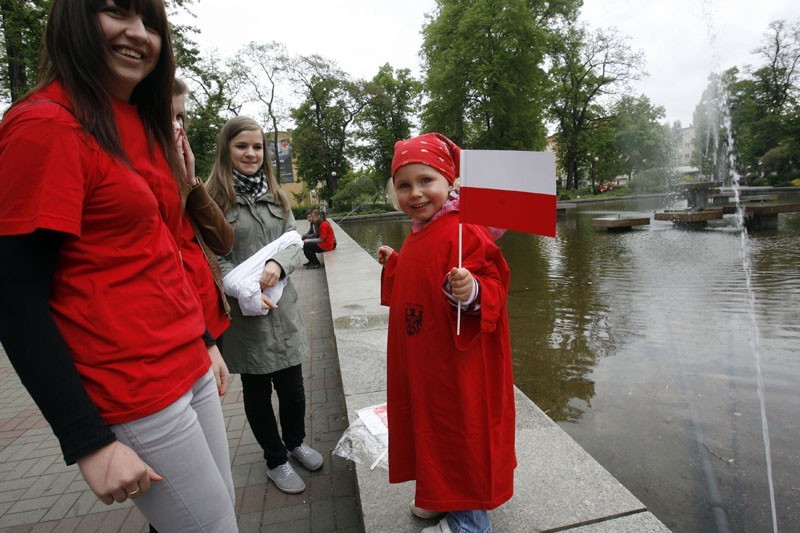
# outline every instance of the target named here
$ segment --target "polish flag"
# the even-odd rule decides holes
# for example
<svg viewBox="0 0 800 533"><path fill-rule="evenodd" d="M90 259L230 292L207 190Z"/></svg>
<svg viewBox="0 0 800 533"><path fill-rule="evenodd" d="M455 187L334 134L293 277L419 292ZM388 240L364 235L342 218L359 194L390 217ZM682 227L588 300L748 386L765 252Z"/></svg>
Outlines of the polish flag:
<svg viewBox="0 0 800 533"><path fill-rule="evenodd" d="M555 154L550 152L490 150L461 150L460 163L460 219L462 223L470 223L552 237L556 235L556 187Z"/></svg>

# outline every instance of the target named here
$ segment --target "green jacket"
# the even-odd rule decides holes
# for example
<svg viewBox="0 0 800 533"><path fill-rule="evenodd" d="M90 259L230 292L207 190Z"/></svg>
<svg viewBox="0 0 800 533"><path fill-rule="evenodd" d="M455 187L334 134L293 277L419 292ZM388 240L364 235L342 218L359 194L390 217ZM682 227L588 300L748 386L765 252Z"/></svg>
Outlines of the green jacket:
<svg viewBox="0 0 800 533"><path fill-rule="evenodd" d="M293 246L280 252L272 258L281 265L285 276L289 278L277 307L264 316L243 316L237 300L228 296L231 309L231 325L223 335L222 353L230 372L242 374L268 374L299 364L308 359L309 350L306 332L297 305L297 294L290 277L294 270L302 264L303 254L301 246ZM224 215L235 231L235 241L231 253L218 257L223 276L264 246L286 232L296 230L294 215L289 211L285 214L270 192L253 201L238 195L236 206Z"/></svg>

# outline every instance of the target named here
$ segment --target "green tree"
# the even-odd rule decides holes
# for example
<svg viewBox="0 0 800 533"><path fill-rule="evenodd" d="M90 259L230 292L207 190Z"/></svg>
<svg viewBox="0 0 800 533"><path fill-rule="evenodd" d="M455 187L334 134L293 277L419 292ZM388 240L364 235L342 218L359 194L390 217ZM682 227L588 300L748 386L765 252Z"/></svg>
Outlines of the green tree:
<svg viewBox="0 0 800 533"><path fill-rule="evenodd" d="M376 75L366 86L366 100L365 105L357 120L359 130L357 135L358 143L357 151L359 158L370 167L366 173L373 181L376 187L382 189L384 183L391 175L391 165L396 141L410 137L421 94L421 83L412 77L409 69L394 70L388 63L381 67Z"/></svg>
<svg viewBox="0 0 800 533"><path fill-rule="evenodd" d="M24 94L36 80L39 58L39 51L48 9L49 0L0 0L0 31L3 41L2 55L0 57L3 67L0 73L0 101L10 103Z"/></svg>
<svg viewBox="0 0 800 533"><path fill-rule="evenodd" d="M765 60L766 64L755 72L753 77L758 81L763 93L762 98L767 109L771 112L778 114L784 113L788 107L796 104L799 89L798 84L800 77L800 21L789 25L783 19L770 23L762 39L762 45L754 51Z"/></svg>
<svg viewBox="0 0 800 533"><path fill-rule="evenodd" d="M784 21L775 21L770 24L764 35L761 46L754 51L764 62L742 79L735 80L728 87L734 144L733 149L738 172L745 175L757 168L768 174L788 175L798 166L794 163L800 159L800 148L797 136L791 133L796 126L800 72L800 24L789 25Z"/></svg>
<svg viewBox="0 0 800 533"><path fill-rule="evenodd" d="M194 40L194 35L198 33L198 29L193 26L171 22L170 27L171 39L176 63L179 68L190 70L196 67L200 60L200 52L197 44ZM193 18L195 15L191 10L191 6L196 0L165 0L165 6L169 20L174 21L179 14L183 13Z"/></svg>
<svg viewBox="0 0 800 533"><path fill-rule="evenodd" d="M624 96L616 102L612 109L615 137L618 152L622 157L625 173L632 178L639 171L670 166L672 160L671 155L670 128L658 121L665 118L665 111L663 107L652 105L650 101L644 94L639 97Z"/></svg>
<svg viewBox="0 0 800 533"><path fill-rule="evenodd" d="M775 171L783 178L776 183L782 185L787 185L793 180L800 178L800 106L794 104L784 115L784 131L785 135L777 149L784 152L775 154L781 158L776 160L774 165ZM764 162L770 169L774 161L766 161ZM765 159L772 154L768 153L764 156Z"/></svg>
<svg viewBox="0 0 800 533"><path fill-rule="evenodd" d="M582 170L581 165L587 151L592 124L604 117L605 113L602 103L604 99L611 100L625 90L631 81L639 79L643 74L643 53L632 51L625 41L614 30L591 32L580 25L570 25L563 30L560 38L552 41L553 45L551 52L552 64L550 72L554 82L550 114L558 126L558 157L567 177L567 189L574 189Z"/></svg>
<svg viewBox="0 0 800 533"><path fill-rule="evenodd" d="M356 118L366 103L364 83L352 81L331 62L319 56L300 57L291 75L300 88L303 101L292 113L296 125L293 135L294 162L299 174L312 191L321 185L321 196L330 202L338 189L338 179L350 172L354 145L354 125Z"/></svg>
<svg viewBox="0 0 800 533"><path fill-rule="evenodd" d="M198 31L196 27L186 24L179 24L172 22L170 28L176 64L178 68L176 75L184 79L190 88L190 92L187 104L188 120L187 135L196 159L196 172L198 176L206 176L210 174L216 152L217 135L227 119L240 113L241 105L237 100L237 96L241 89L239 81L230 71L230 66L225 64L214 52L202 56L194 38ZM195 0L164 0L169 19L174 21L179 13L194 17L191 7Z"/></svg>
<svg viewBox="0 0 800 533"><path fill-rule="evenodd" d="M712 74L695 112L696 137L692 160L705 175L726 183L737 174L747 176L752 180L765 180L774 184L788 183L800 164L800 139L797 134L798 106L798 83L800 79L800 23L788 24L784 21L774 21L766 30L760 46L753 51L764 61L756 68L746 67L742 70L737 67L730 68L721 75Z"/></svg>
<svg viewBox="0 0 800 533"><path fill-rule="evenodd" d="M741 174L746 174L750 170L758 168L761 157L771 149L777 146L784 135L781 114L771 110L764 99L763 87L757 79L749 78L731 80L726 88L728 107L732 129L733 144L732 148L735 158L737 171Z"/></svg>
<svg viewBox="0 0 800 533"><path fill-rule="evenodd" d="M235 79L223 66L216 56L212 54L194 63L192 67L181 73L191 89L188 108L189 120L187 135L196 159L196 172L198 176L208 176L214 161L218 134L227 119L239 114L241 107L235 101L238 87L235 83Z"/></svg>
<svg viewBox="0 0 800 533"><path fill-rule="evenodd" d="M586 151L581 157L578 167L586 169L586 176L593 189L599 183L611 180L618 175L626 173L624 162L624 155L620 150L617 140L617 133L615 121L613 116L604 116L594 120L588 126L585 132L583 145Z"/></svg>
<svg viewBox="0 0 800 533"><path fill-rule="evenodd" d="M375 176L370 169L359 169L350 172L340 180L338 191L334 194L332 198L338 208L356 210L363 205L374 204L379 195L381 194L383 187L378 187L373 178Z"/></svg>
<svg viewBox="0 0 800 533"><path fill-rule="evenodd" d="M441 132L463 146L490 149L542 149L545 143L545 132L542 113L548 80L544 65L549 41L553 35L552 28L559 22L575 17L580 1L563 0L552 2L537 0L437 0L436 10L423 31L424 39L422 51L425 75L425 85L429 98L422 115L424 130Z"/></svg>

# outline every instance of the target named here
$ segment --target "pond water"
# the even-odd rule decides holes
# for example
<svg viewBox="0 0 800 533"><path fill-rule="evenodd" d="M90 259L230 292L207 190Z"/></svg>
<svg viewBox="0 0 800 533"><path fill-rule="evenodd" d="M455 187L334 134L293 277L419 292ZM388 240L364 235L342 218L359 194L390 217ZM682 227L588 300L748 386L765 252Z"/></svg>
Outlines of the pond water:
<svg viewBox="0 0 800 533"><path fill-rule="evenodd" d="M750 532L772 531L770 492L757 381L756 352L760 355L779 531L800 531L800 289L800 212L780 214L778 229L750 234L746 253L751 263L752 300L747 286L740 239L732 216L709 224L706 229L689 231L658 221L621 234L591 227L591 218L611 214L652 216L654 210L685 207L677 200L658 198L582 204L559 219L556 239L509 232L498 242L511 268L512 280L508 304L516 385L646 505L669 528L677 532L723 531ZM399 248L411 225L408 221L347 221L341 226L372 255L379 244ZM798 196L781 201L800 201Z"/></svg>

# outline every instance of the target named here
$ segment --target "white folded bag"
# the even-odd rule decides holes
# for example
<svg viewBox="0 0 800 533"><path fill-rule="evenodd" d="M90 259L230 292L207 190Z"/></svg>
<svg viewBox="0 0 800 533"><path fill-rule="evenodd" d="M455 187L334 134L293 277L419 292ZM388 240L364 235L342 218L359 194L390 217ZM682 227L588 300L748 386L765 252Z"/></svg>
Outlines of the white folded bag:
<svg viewBox="0 0 800 533"><path fill-rule="evenodd" d="M223 287L225 294L236 298L238 302L243 315L248 316L268 315L269 309L261 309L261 298L262 294L275 303L279 302L288 279L285 277L273 286L261 291L259 283L266 262L279 252L291 246L302 246L302 239L298 231L290 231L265 246L237 266L223 278Z"/></svg>

